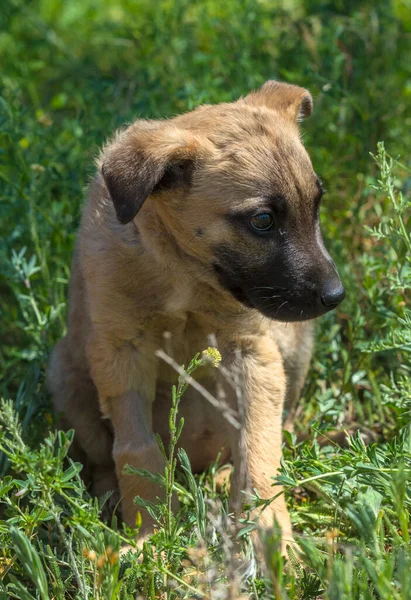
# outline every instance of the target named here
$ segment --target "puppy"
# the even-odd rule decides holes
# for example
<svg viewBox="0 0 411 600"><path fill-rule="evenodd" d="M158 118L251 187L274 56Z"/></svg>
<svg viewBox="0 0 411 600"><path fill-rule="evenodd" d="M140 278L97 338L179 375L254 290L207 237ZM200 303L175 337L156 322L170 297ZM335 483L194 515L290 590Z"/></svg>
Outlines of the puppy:
<svg viewBox="0 0 411 600"><path fill-rule="evenodd" d="M77 457L85 463L95 495L120 487L123 520L134 527L137 508L132 502L136 494L154 502L163 492L148 480L123 474L124 464L162 473L165 463L156 441L155 431L167 440L171 385L175 382L177 373L155 355L164 343L164 331L169 333L169 352L177 363L187 365L194 354L208 347L212 334L222 355L222 369L202 369L199 382L216 397L223 388L226 402L241 415L241 429L227 422L220 412L190 387L180 407L185 420L181 444L189 455L194 471L202 471L221 451L223 460L231 458L235 467L231 491L233 506L241 509L242 490L257 489L261 497L270 498L279 491L271 485L280 464L284 402L290 410L301 392L312 351L312 320L336 307L344 297L344 288L320 237L319 210L323 190L299 135L298 122L312 113L312 98L306 89L269 80L262 88L233 103L206 105L169 120L139 120L115 135L100 155L97 175L91 184L74 254L69 296L68 333L53 350L47 377L55 409L62 417L63 426L75 428ZM263 527L272 526L274 515L282 530L284 543L292 539L291 524L284 500L280 495L259 517ZM240 393L220 374L227 371L240 377ZM152 525L148 513L143 515L142 536L150 532Z"/></svg>

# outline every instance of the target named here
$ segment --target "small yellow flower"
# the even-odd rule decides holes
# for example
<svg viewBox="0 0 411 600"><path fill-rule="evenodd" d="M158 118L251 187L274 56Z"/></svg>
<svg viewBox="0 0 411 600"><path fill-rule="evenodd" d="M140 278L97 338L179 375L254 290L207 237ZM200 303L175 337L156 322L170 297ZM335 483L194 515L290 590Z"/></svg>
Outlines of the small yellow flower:
<svg viewBox="0 0 411 600"><path fill-rule="evenodd" d="M207 363L211 364L215 367L217 367L221 361L222 359L221 355L218 349L213 347L208 348L202 352L202 359Z"/></svg>

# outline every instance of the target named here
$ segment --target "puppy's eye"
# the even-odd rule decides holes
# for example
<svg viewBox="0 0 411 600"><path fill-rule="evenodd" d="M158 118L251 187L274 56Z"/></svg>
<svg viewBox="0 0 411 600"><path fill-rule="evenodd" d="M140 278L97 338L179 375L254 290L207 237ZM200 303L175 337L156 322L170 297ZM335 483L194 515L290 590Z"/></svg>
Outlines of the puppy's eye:
<svg viewBox="0 0 411 600"><path fill-rule="evenodd" d="M267 213L260 213L251 217L250 222L251 226L256 230L260 232L271 230L274 225L274 219L271 213L265 212Z"/></svg>

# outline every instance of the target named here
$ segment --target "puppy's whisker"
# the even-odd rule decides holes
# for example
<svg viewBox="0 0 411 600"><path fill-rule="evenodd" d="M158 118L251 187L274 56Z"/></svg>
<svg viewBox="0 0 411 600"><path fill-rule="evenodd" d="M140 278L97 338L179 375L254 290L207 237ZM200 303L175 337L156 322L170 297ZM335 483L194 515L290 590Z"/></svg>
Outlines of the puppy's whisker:
<svg viewBox="0 0 411 600"><path fill-rule="evenodd" d="M277 286L256 286L258 287L250 288L250 291L256 291L267 290L276 291L283 290L288 291L288 288Z"/></svg>
<svg viewBox="0 0 411 600"><path fill-rule="evenodd" d="M287 300L281 304L278 308L276 312L276 316L278 314L281 308L287 304L288 304L288 300Z"/></svg>
<svg viewBox="0 0 411 600"><path fill-rule="evenodd" d="M261 309L274 308L275 308L275 305L272 304L271 301L267 301L263 303L260 306Z"/></svg>
<svg viewBox="0 0 411 600"><path fill-rule="evenodd" d="M279 295L276 296L272 296L263 298L261 299L264 300L264 301L261 306L262 308L267 307L269 306L272 300L279 298L281 298L281 296Z"/></svg>
<svg viewBox="0 0 411 600"><path fill-rule="evenodd" d="M272 296L269 296L261 297L261 300L271 300L279 298L281 298L281 295L276 295Z"/></svg>

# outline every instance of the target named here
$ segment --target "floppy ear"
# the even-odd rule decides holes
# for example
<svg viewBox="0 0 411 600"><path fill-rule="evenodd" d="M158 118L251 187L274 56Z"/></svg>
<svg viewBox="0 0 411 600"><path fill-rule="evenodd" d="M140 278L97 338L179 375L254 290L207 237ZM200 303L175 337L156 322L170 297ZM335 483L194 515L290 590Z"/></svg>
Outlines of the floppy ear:
<svg viewBox="0 0 411 600"><path fill-rule="evenodd" d="M311 95L306 89L290 84L269 80L258 90L249 94L245 99L245 102L255 105L262 105L272 109L284 111L292 120L297 121L301 120L311 115L313 108L313 100Z"/></svg>
<svg viewBox="0 0 411 600"><path fill-rule="evenodd" d="M135 124L107 148L103 153L101 170L103 178L113 202L118 220L123 224L130 222L137 214L147 197L156 192L161 191L174 187L186 187L190 185L198 142L188 132L169 127L154 129L141 129Z"/></svg>

